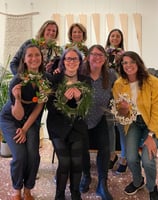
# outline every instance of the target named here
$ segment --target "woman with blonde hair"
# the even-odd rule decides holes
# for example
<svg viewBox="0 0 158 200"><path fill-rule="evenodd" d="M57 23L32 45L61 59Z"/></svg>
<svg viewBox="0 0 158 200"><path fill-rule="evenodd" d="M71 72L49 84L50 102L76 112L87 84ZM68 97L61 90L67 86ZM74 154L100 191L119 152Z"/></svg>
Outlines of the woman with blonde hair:
<svg viewBox="0 0 158 200"><path fill-rule="evenodd" d="M32 39L32 38L24 42L18 50L10 63L10 67L11 71L14 75L17 73L20 62L21 57L26 46L32 43L33 43L39 46L42 52L44 60L44 66L45 70L49 72L51 69L52 65L54 61L53 61L56 56L60 55L61 51L61 49L56 43L59 33L59 29L57 24L55 21L51 20L48 20L44 22L37 33L37 34L35 39Z"/></svg>

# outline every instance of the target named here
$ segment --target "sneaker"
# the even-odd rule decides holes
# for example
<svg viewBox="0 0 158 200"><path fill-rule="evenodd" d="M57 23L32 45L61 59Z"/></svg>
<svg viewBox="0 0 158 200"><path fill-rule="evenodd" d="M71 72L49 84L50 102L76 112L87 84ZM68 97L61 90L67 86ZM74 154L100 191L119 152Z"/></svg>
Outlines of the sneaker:
<svg viewBox="0 0 158 200"><path fill-rule="evenodd" d="M127 163L126 165L120 164L117 170L116 169L116 174L120 174L126 172L127 168Z"/></svg>
<svg viewBox="0 0 158 200"><path fill-rule="evenodd" d="M153 192L150 192L150 200L157 200L158 198L158 194L157 185L156 187L155 185L154 190Z"/></svg>
<svg viewBox="0 0 158 200"><path fill-rule="evenodd" d="M126 185L125 191L124 189L125 194L130 195L135 195L133 194L137 193L137 191L141 189L145 186L144 179L144 177L140 185L141 186L136 187L136 185L135 187L132 181L127 187Z"/></svg>
<svg viewBox="0 0 158 200"><path fill-rule="evenodd" d="M80 183L80 191L81 193L85 193L88 192L90 183L91 183L91 177L86 175L83 175L83 176Z"/></svg>

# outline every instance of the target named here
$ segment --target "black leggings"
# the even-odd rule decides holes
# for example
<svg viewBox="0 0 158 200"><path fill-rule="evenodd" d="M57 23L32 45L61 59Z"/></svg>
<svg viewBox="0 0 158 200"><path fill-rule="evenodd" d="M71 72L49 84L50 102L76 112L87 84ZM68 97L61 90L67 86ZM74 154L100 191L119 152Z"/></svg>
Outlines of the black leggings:
<svg viewBox="0 0 158 200"><path fill-rule="evenodd" d="M69 176L70 180L70 190L73 191L78 191L82 172L82 149L83 143L82 145L82 140L78 141L69 142L59 138L55 138L54 140L53 138L53 143L54 147L58 160L57 177L57 190L60 191L65 191L68 178Z"/></svg>

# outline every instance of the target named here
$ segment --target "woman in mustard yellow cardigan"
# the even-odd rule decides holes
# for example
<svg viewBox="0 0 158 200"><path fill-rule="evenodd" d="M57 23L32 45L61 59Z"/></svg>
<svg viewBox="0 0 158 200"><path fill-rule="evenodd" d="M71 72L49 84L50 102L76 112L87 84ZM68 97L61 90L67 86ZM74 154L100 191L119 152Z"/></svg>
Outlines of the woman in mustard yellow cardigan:
<svg viewBox="0 0 158 200"><path fill-rule="evenodd" d="M120 76L115 83L113 89L113 93L116 105L115 115L118 120L121 119L125 125L126 137L126 154L128 166L132 174L133 180L125 189L125 193L128 195L132 195L145 186L144 178L142 175L141 161L145 172L146 178L146 184L148 191L149 189L150 200L158 200L158 192L156 184L156 156L158 144L158 79L147 72L146 68L143 61L140 56L136 53L131 51L126 51L122 56L120 62ZM141 155L139 153L139 148L143 149ZM137 113L135 112L137 109Z"/></svg>

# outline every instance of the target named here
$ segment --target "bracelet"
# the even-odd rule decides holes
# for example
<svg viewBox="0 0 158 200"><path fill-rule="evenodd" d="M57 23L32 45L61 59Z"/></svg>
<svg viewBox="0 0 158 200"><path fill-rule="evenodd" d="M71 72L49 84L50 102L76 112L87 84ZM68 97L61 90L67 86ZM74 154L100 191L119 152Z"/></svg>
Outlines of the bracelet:
<svg viewBox="0 0 158 200"><path fill-rule="evenodd" d="M149 132L148 135L149 136L153 138L155 138L155 133L151 132Z"/></svg>

